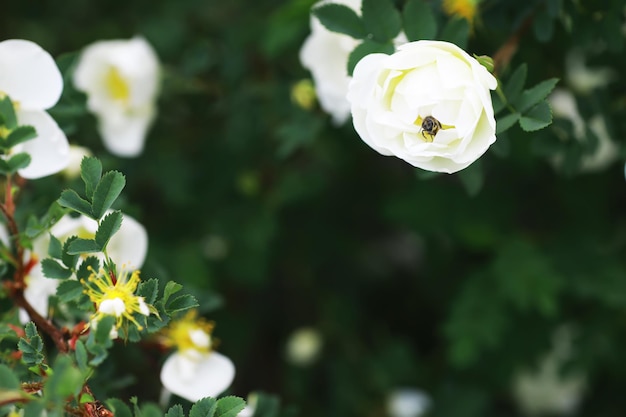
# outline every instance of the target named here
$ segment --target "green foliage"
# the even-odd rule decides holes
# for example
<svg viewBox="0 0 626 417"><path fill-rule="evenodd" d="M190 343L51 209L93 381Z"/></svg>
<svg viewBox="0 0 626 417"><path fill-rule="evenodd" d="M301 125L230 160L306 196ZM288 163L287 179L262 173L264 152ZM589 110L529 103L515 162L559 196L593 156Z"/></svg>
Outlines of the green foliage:
<svg viewBox="0 0 626 417"><path fill-rule="evenodd" d="M404 31L408 39L411 41L434 39L437 32L437 23L432 9L427 3L422 0L409 0L404 7L402 16Z"/></svg>
<svg viewBox="0 0 626 417"><path fill-rule="evenodd" d="M389 54L393 52L394 48L392 44L388 43L380 43L376 41L372 40L365 40L355 48L352 52L349 57L348 64L348 73L352 74L357 63L365 56L374 53L382 53Z"/></svg>
<svg viewBox="0 0 626 417"><path fill-rule="evenodd" d="M391 0L362 0L362 16L365 27L368 32L376 42L385 43L389 42L399 34L402 28L401 15Z"/></svg>
<svg viewBox="0 0 626 417"><path fill-rule="evenodd" d="M9 390L16 390L20 388L20 382L18 378L12 370L7 366L3 364L0 364L0 393Z"/></svg>
<svg viewBox="0 0 626 417"><path fill-rule="evenodd" d="M362 20L353 9L341 4L331 3L326 3L312 9L311 13L316 16L323 25L330 30L335 32L342 33L357 39L362 39L366 37L368 32Z"/></svg>

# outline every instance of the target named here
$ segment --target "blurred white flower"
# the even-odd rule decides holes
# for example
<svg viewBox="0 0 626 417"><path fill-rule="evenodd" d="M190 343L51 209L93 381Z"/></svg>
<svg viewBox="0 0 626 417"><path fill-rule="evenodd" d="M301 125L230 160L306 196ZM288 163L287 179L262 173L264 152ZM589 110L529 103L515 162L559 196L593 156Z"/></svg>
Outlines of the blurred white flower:
<svg viewBox="0 0 626 417"><path fill-rule="evenodd" d="M107 253L116 265L128 265L135 268L141 267L146 257L148 246L148 237L145 228L132 217L124 214L120 230L113 235L107 247ZM48 298L55 293L60 280L46 278L43 273L40 261L32 267L26 278L27 287L24 292L25 298L39 314L46 317L48 312ZM97 229L97 222L85 216L73 217L65 215L51 228L50 233L63 243L68 237L75 236L83 238L93 238ZM31 256L35 256L39 261L47 257L50 239L49 234L42 234L33 240L33 248ZM25 311L20 311L20 318L22 322L26 322L30 319Z"/></svg>
<svg viewBox="0 0 626 417"><path fill-rule="evenodd" d="M177 351L170 355L164 362L160 375L161 382L168 391L188 400L194 402L206 397L216 397L228 388L234 379L235 371L234 365L229 358L213 350L211 333L214 324L197 317L197 311L191 310L182 319L172 322L164 332L162 341L164 345L176 347Z"/></svg>
<svg viewBox="0 0 626 417"><path fill-rule="evenodd" d="M424 392L418 389L410 388L395 389L389 396L387 404L387 412L390 417L419 417L425 414L431 406L431 398Z"/></svg>
<svg viewBox="0 0 626 417"><path fill-rule="evenodd" d="M586 381L584 376L580 374L562 374L562 365L572 357L572 335L569 328L564 327L555 332L552 349L544 358L537 369L525 370L519 373L513 381L513 393L518 405L524 414L531 417L545 415L568 415L574 413L579 405L585 389Z"/></svg>
<svg viewBox="0 0 626 417"><path fill-rule="evenodd" d="M579 93L586 94L597 88L605 86L615 79L615 72L609 68L598 68L592 69L587 66L582 52L575 50L568 53L566 60L565 70L566 74L566 79L571 87Z"/></svg>
<svg viewBox="0 0 626 417"><path fill-rule="evenodd" d="M497 80L474 58L454 44L441 41L417 41L404 44L392 55L377 53L366 55L356 65L348 93L355 129L364 142L382 155L393 155L418 168L436 172L454 173L467 167L485 153L496 140L495 129L496 125L490 92L497 87Z"/></svg>
<svg viewBox="0 0 626 417"><path fill-rule="evenodd" d="M618 144L612 140L607 130L605 121L603 116L599 114L590 118L587 124L590 130L596 135L598 142L595 152L591 154L582 155L580 171L584 172L593 172L601 170L607 167L621 157ZM580 141L584 141L585 131L585 122L578 111L575 97L569 89L557 88L547 97L551 107L555 118L562 118L568 120L572 123L574 130L574 139ZM556 155L552 158L552 162L557 166L561 165L563 160L563 155Z"/></svg>
<svg viewBox="0 0 626 417"><path fill-rule="evenodd" d="M289 362L295 365L304 366L311 364L316 360L320 352L323 343L321 335L316 329L310 328L300 328L291 334L287 342L286 348L287 358Z"/></svg>
<svg viewBox="0 0 626 417"><path fill-rule="evenodd" d="M156 114L156 103L160 82L160 68L157 56L148 42L139 36L128 40L120 40L102 41L89 45L82 53L74 73L74 83L77 89L85 92L88 96L87 107L98 117L99 131L107 149L113 154L124 157L134 157L142 152L147 132Z"/></svg>
<svg viewBox="0 0 626 417"><path fill-rule="evenodd" d="M83 158L87 156L92 156L92 152L88 148L80 146L74 145L70 145L69 150L69 163L67 167L62 171L62 174L71 179L80 177L81 172L80 170L80 166Z"/></svg>
<svg viewBox="0 0 626 417"><path fill-rule="evenodd" d="M63 88L63 78L52 56L35 43L25 40L7 40L0 43L0 95L8 95L15 106L18 125L32 125L38 134L35 138L12 148L11 153L26 152L31 156L31 164L17 172L23 177L30 179L40 178L60 171L69 163L69 146L67 138L54 120L45 110L53 107L60 98Z"/></svg>
<svg viewBox="0 0 626 417"><path fill-rule="evenodd" d="M299 53L301 64L311 72L313 78L318 99L323 110L332 116L332 120L335 125L343 125L350 116L350 104L347 100L346 96L351 78L348 74L347 70L349 55L361 41L346 35L330 31L323 26L316 17L312 15L310 20L311 32L305 41ZM351 8L360 15L362 0L323 0L315 4L338 3ZM396 45L407 42L406 36L402 32L395 40Z"/></svg>

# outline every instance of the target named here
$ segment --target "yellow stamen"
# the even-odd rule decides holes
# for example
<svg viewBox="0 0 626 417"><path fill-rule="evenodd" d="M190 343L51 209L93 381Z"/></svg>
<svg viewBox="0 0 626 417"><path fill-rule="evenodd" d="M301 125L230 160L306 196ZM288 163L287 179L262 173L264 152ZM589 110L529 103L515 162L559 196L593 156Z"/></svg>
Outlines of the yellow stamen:
<svg viewBox="0 0 626 417"><path fill-rule="evenodd" d="M470 24L473 23L479 1L477 0L444 0L442 5L444 12L450 16L455 15L460 16L466 19Z"/></svg>
<svg viewBox="0 0 626 417"><path fill-rule="evenodd" d="M126 102L130 96L130 89L128 84L120 73L118 69L114 67L110 67L106 75L105 79L105 83L108 91L110 95L114 100L118 100Z"/></svg>
<svg viewBox="0 0 626 417"><path fill-rule="evenodd" d="M211 334L215 324L202 318L197 318L197 310L190 310L180 319L171 323L169 327L163 330L163 336L162 341L165 346L172 347L176 347L179 351L194 350L203 353L209 353L212 349L213 345Z"/></svg>

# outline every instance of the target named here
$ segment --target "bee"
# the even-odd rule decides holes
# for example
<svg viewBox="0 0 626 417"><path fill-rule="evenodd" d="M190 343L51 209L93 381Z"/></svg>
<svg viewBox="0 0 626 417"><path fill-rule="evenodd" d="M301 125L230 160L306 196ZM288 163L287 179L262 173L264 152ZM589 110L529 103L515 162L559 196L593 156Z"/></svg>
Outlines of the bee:
<svg viewBox="0 0 626 417"><path fill-rule="evenodd" d="M423 120L421 126L421 131L423 138L429 140L425 135L430 135L430 142L432 142L434 138L437 133L442 127L441 123L437 119L432 116L426 116Z"/></svg>

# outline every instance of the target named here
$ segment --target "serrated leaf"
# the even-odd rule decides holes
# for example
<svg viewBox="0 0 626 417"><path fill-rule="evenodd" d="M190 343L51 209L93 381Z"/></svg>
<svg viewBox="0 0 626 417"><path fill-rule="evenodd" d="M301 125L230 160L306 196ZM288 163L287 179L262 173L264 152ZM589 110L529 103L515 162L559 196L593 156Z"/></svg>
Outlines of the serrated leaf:
<svg viewBox="0 0 626 417"><path fill-rule="evenodd" d="M81 162L81 177L85 185L85 192L88 199L91 200L93 199L93 193L97 185L101 178L102 174L102 164L97 158L93 157L84 157Z"/></svg>
<svg viewBox="0 0 626 417"><path fill-rule="evenodd" d="M366 29L372 36L374 40L383 43L389 42L399 34L402 29L401 17L392 0L362 0L362 18Z"/></svg>
<svg viewBox="0 0 626 417"><path fill-rule="evenodd" d="M85 280L95 271L99 271L100 267L100 263L99 259L93 256L89 256L83 260L83 261L80 265L76 273L78 280L85 279Z"/></svg>
<svg viewBox="0 0 626 417"><path fill-rule="evenodd" d="M409 0L405 6L402 14L404 31L409 41L426 40L435 39L437 31L437 23L431 7L427 3L422 0Z"/></svg>
<svg viewBox="0 0 626 417"><path fill-rule="evenodd" d="M560 79L554 78L549 79L541 82L529 89L523 91L519 99L513 102L514 107L521 113L524 114L528 110L546 98L556 85Z"/></svg>
<svg viewBox="0 0 626 417"><path fill-rule="evenodd" d="M354 49L350 55L348 61L348 74L352 75L355 68L359 61L364 57L370 54L375 53L380 53L391 54L395 51L393 45L389 43L385 44L374 41L369 40L365 40Z"/></svg>
<svg viewBox="0 0 626 417"><path fill-rule="evenodd" d="M168 409L169 410L165 413L165 417L185 417L183 409L181 405L177 404Z"/></svg>
<svg viewBox="0 0 626 417"><path fill-rule="evenodd" d="M163 417L163 413L160 407L153 403L149 402L141 405L141 409L140 407L142 417Z"/></svg>
<svg viewBox="0 0 626 417"><path fill-rule="evenodd" d="M317 17L320 22L329 30L335 32L345 34L356 39L362 39L366 37L368 33L362 20L358 14L352 9L342 4L332 3L328 3L312 9L312 14Z"/></svg>
<svg viewBox="0 0 626 417"><path fill-rule="evenodd" d="M185 294L177 297L172 300L166 306L166 312L170 315L176 312L179 312L191 309L192 308L198 307L198 303L195 297L189 294Z"/></svg>
<svg viewBox="0 0 626 417"><path fill-rule="evenodd" d="M439 36L440 40L447 41L456 45L463 49L466 48L469 37L470 30L470 26L467 20L460 17L456 17L449 20Z"/></svg>
<svg viewBox="0 0 626 417"><path fill-rule="evenodd" d="M144 281L140 283L137 289L137 295L143 297L145 302L149 304L153 304L156 300L158 293L158 281L152 277L151 279Z"/></svg>
<svg viewBox="0 0 626 417"><path fill-rule="evenodd" d="M163 298L162 300L163 304L166 304L171 295L172 295L182 290L183 286L179 284L174 281L168 281L166 285L165 285Z"/></svg>
<svg viewBox="0 0 626 417"><path fill-rule="evenodd" d="M33 321L29 321L25 326L24 331L25 329L25 335L27 339L31 339L34 337L39 336L36 326Z"/></svg>
<svg viewBox="0 0 626 417"><path fill-rule="evenodd" d="M520 126L524 131L529 132L536 131L546 127L552 123L552 113L548 103L544 101L538 104L520 118L519 122Z"/></svg>
<svg viewBox="0 0 626 417"><path fill-rule="evenodd" d="M54 235L50 234L49 233L50 241L48 248L48 255L53 258L57 259L61 259L63 251L62 249L63 247L61 243Z"/></svg>
<svg viewBox="0 0 626 417"><path fill-rule="evenodd" d="M20 382L18 378L9 367L3 364L0 364L0 390L15 390L20 388Z"/></svg>
<svg viewBox="0 0 626 417"><path fill-rule="evenodd" d="M18 153L11 156L6 162L9 168L9 172L13 173L19 171L17 170L25 168L30 164L32 159L30 155L26 153Z"/></svg>
<svg viewBox="0 0 626 417"><path fill-rule="evenodd" d="M95 235L95 240L96 244L100 247L100 251L104 249L108 243L111 237L120 229L122 222L123 217L121 211L114 211L105 216L102 220Z"/></svg>
<svg viewBox="0 0 626 417"><path fill-rule="evenodd" d="M56 295L61 303L67 303L75 300L82 296L84 292L84 288L80 282L75 280L65 280L59 284L56 290Z"/></svg>
<svg viewBox="0 0 626 417"><path fill-rule="evenodd" d="M6 95L0 99L0 114L2 114L5 126L10 130L11 130L17 127L17 119L13 105L9 96Z"/></svg>
<svg viewBox="0 0 626 417"><path fill-rule="evenodd" d="M116 171L108 171L101 179L94 190L92 206L92 215L94 219L99 220L112 205L120 194L125 185L125 179L124 175Z"/></svg>
<svg viewBox="0 0 626 417"><path fill-rule="evenodd" d="M200 400L195 403L191 408L189 413L189 417L213 417L215 413L217 405L214 398L207 397Z"/></svg>
<svg viewBox="0 0 626 417"><path fill-rule="evenodd" d="M69 243L67 250L67 253L71 255L75 255L79 254L100 252L101 248L96 242L96 241L92 239L87 239L77 238Z"/></svg>
<svg viewBox="0 0 626 417"><path fill-rule="evenodd" d="M217 401L217 408L215 413L215 417L236 417L239 412L244 408L246 404L243 399L235 396L229 396L222 398Z"/></svg>
<svg viewBox="0 0 626 417"><path fill-rule="evenodd" d="M46 258L41 261L42 270L44 275L48 278L55 279L67 279L72 276L72 271L68 269L63 266L57 261L50 258Z"/></svg>
<svg viewBox="0 0 626 417"><path fill-rule="evenodd" d="M6 147L11 148L19 144L35 138L37 137L37 133L34 127L30 126L22 125L24 126L18 126L14 129L11 132L6 139Z"/></svg>
<svg viewBox="0 0 626 417"><path fill-rule="evenodd" d="M508 81L504 87L504 93L508 101L512 103L516 102L519 98L525 84L527 75L527 66L525 62L516 68L516 69L511 75L508 80Z"/></svg>
<svg viewBox="0 0 626 417"><path fill-rule="evenodd" d="M132 413L129 407L122 401L116 398L112 398L105 401L106 404L113 413L115 417L133 417Z"/></svg>
<svg viewBox="0 0 626 417"><path fill-rule="evenodd" d="M520 118L520 113L515 112L499 118L497 119L496 128L496 135L503 132L507 130L515 124Z"/></svg>
<svg viewBox="0 0 626 417"><path fill-rule="evenodd" d="M68 254L69 247L77 238L77 236L71 236L67 238L63 245L62 255L61 259L64 265L70 269L74 270L78 261L80 257L78 254Z"/></svg>
<svg viewBox="0 0 626 417"><path fill-rule="evenodd" d="M93 217L92 214L92 208L90 203L78 195L76 191L69 189L62 191L61 195L57 201L62 207L66 207L74 210L89 217Z"/></svg>

